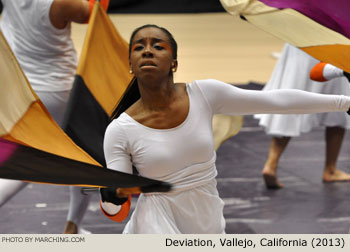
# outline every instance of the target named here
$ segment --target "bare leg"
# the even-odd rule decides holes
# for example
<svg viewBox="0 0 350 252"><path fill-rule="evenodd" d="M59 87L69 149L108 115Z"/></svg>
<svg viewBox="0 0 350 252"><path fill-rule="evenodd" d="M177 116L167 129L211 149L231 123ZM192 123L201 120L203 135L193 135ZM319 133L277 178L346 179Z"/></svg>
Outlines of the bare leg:
<svg viewBox="0 0 350 252"><path fill-rule="evenodd" d="M283 183L282 185L277 179L277 173L278 163L279 159L287 145L289 143L290 137L273 137L270 144L270 147L267 161L265 163L262 173L265 183L266 187L269 189L278 189L283 187Z"/></svg>
<svg viewBox="0 0 350 252"><path fill-rule="evenodd" d="M341 147L343 139L345 133L345 129L340 127L326 127L326 158L325 167L323 175L323 181L326 182L349 181L350 181L350 175L336 168L336 164L337 160Z"/></svg>
<svg viewBox="0 0 350 252"><path fill-rule="evenodd" d="M76 224L70 221L67 221L66 224L64 232L64 234L77 234L78 232L78 228Z"/></svg>

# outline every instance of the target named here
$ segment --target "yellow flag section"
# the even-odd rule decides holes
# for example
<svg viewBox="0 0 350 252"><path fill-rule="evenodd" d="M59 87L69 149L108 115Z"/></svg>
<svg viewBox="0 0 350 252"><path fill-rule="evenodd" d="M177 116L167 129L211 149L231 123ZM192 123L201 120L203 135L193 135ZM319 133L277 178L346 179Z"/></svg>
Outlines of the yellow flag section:
<svg viewBox="0 0 350 252"><path fill-rule="evenodd" d="M306 5L304 0L231 0L219 0L226 11L232 15L239 15L255 26L295 46L321 61L330 63L348 72L350 71L350 41L347 36L349 28L348 24L350 20L348 13L350 6L346 1L309 0ZM334 29L331 28L332 24ZM329 24L328 26L323 24Z"/></svg>
<svg viewBox="0 0 350 252"><path fill-rule="evenodd" d="M30 86L15 57L8 45L2 33L0 33L0 118L0 137L8 140L22 144L47 152L71 159L95 165L99 165L96 161L80 148L63 132L50 115Z"/></svg>
<svg viewBox="0 0 350 252"><path fill-rule="evenodd" d="M214 140L214 144L215 150L218 150L219 148L225 141L239 133L240 130L243 124L243 116L231 116L219 114L218 115L214 115L212 124Z"/></svg>
<svg viewBox="0 0 350 252"><path fill-rule="evenodd" d="M95 98L109 116L111 115L117 103L124 93L133 76L129 75L128 44L121 36L114 26L110 19L99 3L96 3L93 10L87 33L77 71L77 75L82 77L86 85Z"/></svg>

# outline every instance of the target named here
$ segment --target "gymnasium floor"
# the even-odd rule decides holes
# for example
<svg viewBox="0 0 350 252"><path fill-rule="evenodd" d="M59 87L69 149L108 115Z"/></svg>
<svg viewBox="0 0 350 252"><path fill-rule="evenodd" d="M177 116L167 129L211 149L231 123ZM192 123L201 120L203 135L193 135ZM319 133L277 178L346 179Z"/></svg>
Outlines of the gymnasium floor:
<svg viewBox="0 0 350 252"><path fill-rule="evenodd" d="M224 143L217 152L218 186L220 194L225 202L226 233L293 233L297 234L308 233L347 233L350 226L350 202L348 198L350 190L350 183L339 183L325 184L321 182L324 159L324 149L323 130L319 129L292 140L280 162L279 177L285 185L285 189L274 191L265 189L261 176L261 170L267 154L269 139L252 117L245 117L243 127L239 133ZM112 15L111 17L123 37L127 39L133 29L145 23L155 23L167 27L173 33L179 44L179 70L175 77L177 81L187 82L196 79L213 78L235 84L245 84L251 82L264 83L268 80L276 60L271 56L273 52L280 52L283 42L261 31L239 19L232 17L225 13L220 14L172 15ZM0 209L0 233L36 233L41 234L62 233L68 208L69 195L68 187L31 184ZM121 233L125 224L114 223L103 216L99 209L98 195L94 195L82 226L94 233L102 234ZM349 136L346 136L338 162L338 168L350 172L350 151ZM73 38L78 51L81 51L86 25L73 25Z"/></svg>

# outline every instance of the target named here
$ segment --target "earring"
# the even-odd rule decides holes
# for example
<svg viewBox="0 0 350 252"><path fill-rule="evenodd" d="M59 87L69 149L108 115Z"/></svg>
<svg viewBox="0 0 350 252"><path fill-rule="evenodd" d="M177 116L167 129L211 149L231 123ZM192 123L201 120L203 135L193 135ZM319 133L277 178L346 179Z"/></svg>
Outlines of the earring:
<svg viewBox="0 0 350 252"><path fill-rule="evenodd" d="M170 70L172 70L172 72L176 72L176 68L174 67Z"/></svg>
<svg viewBox="0 0 350 252"><path fill-rule="evenodd" d="M131 68L129 71L130 74L133 74L133 72Z"/></svg>

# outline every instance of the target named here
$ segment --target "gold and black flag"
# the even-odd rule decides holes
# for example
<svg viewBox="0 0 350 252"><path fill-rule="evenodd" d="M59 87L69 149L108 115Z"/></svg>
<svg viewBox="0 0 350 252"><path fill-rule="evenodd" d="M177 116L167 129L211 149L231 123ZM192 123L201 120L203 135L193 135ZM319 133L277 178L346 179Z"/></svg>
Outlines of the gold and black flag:
<svg viewBox="0 0 350 252"><path fill-rule="evenodd" d="M109 119L127 88L132 78L129 73L128 54L128 43L122 38L105 12L96 2L90 21L85 41L83 47L70 99L63 126L64 130L75 142L92 156L96 160L101 164L105 165L102 146L104 133L109 121Z"/></svg>
<svg viewBox="0 0 350 252"><path fill-rule="evenodd" d="M115 187L140 187L148 191L166 191L170 189L168 184L154 180L110 170L103 168L104 164L102 143L105 129L108 125L110 116L120 102L132 79L128 72L128 55L127 44L120 36L102 8L96 3L89 26L87 35L79 65L66 119L66 130L68 135L57 125L29 84L8 44L0 31L0 174L1 178L21 180L33 182L96 187L110 186Z"/></svg>

